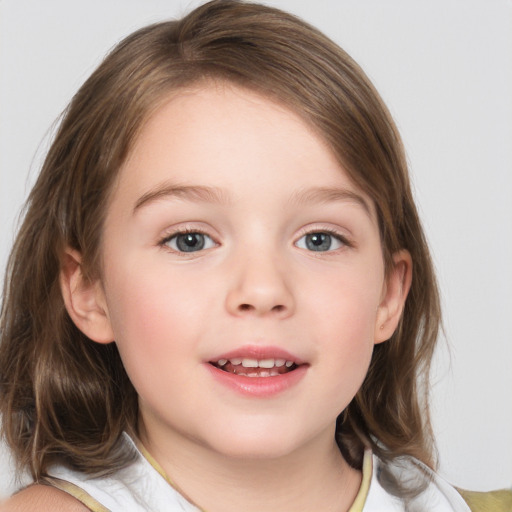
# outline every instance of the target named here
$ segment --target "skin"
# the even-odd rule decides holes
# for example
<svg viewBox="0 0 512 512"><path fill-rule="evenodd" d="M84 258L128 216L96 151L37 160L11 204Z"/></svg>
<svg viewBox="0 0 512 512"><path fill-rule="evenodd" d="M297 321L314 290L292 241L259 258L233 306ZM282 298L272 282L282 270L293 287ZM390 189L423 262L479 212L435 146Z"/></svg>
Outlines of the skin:
<svg viewBox="0 0 512 512"><path fill-rule="evenodd" d="M98 343L116 342L129 375L139 395L140 411L139 434L143 443L183 493L208 512L238 510L347 511L359 489L361 476L342 457L334 441L335 419L353 398L366 375L374 344L386 341L396 328L410 284L411 262L405 250L395 255L393 271L385 274L376 215L371 201L355 187L321 138L294 113L255 93L217 82L177 93L148 120L122 168L112 196L104 227L101 280L91 284L82 280L79 252L68 250L62 274L62 290L69 314L83 332ZM210 361L239 348L243 350L278 347L304 363L302 377L289 388L263 397L237 392L212 377ZM176 242L183 240L182 230L203 234L204 250L182 253ZM330 232L332 241L321 251L310 250L313 237Z"/></svg>
<svg viewBox="0 0 512 512"><path fill-rule="evenodd" d="M74 498L60 490L42 485L32 485L14 495L5 503L0 503L0 512L57 511L55 510L70 512L87 512L89 509L84 505Z"/></svg>

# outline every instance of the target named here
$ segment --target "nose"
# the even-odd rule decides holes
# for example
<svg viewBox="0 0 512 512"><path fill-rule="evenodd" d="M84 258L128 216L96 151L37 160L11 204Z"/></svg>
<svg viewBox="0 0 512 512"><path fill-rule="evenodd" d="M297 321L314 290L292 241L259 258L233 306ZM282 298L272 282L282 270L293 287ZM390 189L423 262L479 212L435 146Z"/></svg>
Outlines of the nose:
<svg viewBox="0 0 512 512"><path fill-rule="evenodd" d="M226 299L226 307L229 313L238 316L271 316L281 318L285 318L293 314L295 307L294 297L290 285L291 277L284 263L280 261L275 254L266 255L262 251L258 254L246 255L239 255L236 262L230 269L229 287Z"/></svg>

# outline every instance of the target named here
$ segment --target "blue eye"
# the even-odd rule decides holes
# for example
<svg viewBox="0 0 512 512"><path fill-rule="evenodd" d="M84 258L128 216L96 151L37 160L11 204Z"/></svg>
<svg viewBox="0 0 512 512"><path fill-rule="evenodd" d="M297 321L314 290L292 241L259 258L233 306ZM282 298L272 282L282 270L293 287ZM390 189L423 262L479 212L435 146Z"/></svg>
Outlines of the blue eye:
<svg viewBox="0 0 512 512"><path fill-rule="evenodd" d="M305 235L296 242L297 247L311 251L320 252L332 251L340 248L347 244L339 236L325 232L313 232Z"/></svg>
<svg viewBox="0 0 512 512"><path fill-rule="evenodd" d="M180 252L195 252L210 248L215 246L215 242L208 235L198 232L186 232L176 234L166 239L163 243L175 251Z"/></svg>

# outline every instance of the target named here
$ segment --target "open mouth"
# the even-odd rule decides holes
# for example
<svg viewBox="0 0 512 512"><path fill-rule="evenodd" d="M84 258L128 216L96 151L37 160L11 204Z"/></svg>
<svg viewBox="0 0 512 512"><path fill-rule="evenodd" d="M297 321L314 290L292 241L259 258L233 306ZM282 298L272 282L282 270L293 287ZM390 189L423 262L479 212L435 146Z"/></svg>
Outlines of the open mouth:
<svg viewBox="0 0 512 512"><path fill-rule="evenodd" d="M210 364L219 369L228 373L249 377L273 377L285 374L294 371L298 366L294 361L283 359L272 359L233 358L231 359L220 359L217 361L211 361Z"/></svg>

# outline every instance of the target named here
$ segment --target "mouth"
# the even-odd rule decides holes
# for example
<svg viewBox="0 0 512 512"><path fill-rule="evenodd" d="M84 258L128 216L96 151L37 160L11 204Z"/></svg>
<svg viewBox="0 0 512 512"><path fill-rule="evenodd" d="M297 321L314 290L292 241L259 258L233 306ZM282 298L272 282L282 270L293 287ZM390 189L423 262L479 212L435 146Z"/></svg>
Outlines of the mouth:
<svg viewBox="0 0 512 512"><path fill-rule="evenodd" d="M211 365L220 370L225 372L250 378L265 377L275 377L292 372L301 365L292 360L277 358L256 359L254 358L238 358L222 359L214 361L210 361Z"/></svg>
<svg viewBox="0 0 512 512"><path fill-rule="evenodd" d="M295 355L279 347L246 345L231 352L217 355L205 363L215 381L243 396L260 399L275 397L298 385L307 373L310 363L300 359Z"/></svg>

